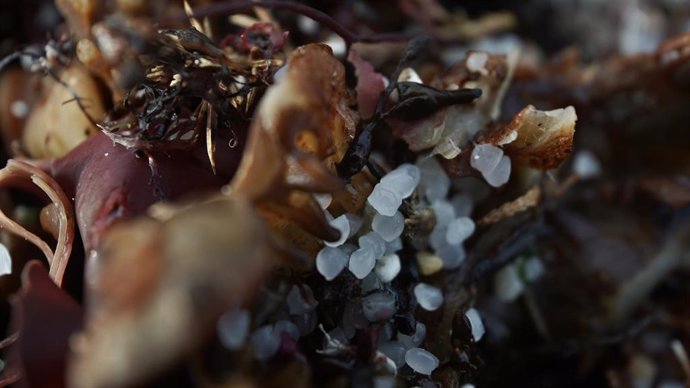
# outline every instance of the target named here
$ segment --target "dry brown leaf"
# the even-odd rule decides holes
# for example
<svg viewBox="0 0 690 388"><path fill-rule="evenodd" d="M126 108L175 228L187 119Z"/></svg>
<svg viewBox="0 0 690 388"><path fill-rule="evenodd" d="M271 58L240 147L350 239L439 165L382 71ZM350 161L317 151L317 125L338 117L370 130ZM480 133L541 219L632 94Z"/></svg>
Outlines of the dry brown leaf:
<svg viewBox="0 0 690 388"><path fill-rule="evenodd" d="M516 115L506 127L506 132L508 136L515 131L515 140L508 143L504 146L505 152L510 156L512 160L542 170L554 169L569 155L572 149L577 117L575 110L571 105L565 108L548 111L537 110L533 106L529 105Z"/></svg>
<svg viewBox="0 0 690 388"><path fill-rule="evenodd" d="M164 220L149 218L118 224L105 237L96 257L89 264L95 271L91 281L90 299L86 331L75 338L68 379L71 387L98 387L131 386L143 382L198 346L211 333L220 314L250 296L271 261L272 254L264 225L244 200L221 197L201 203L166 209Z"/></svg>
<svg viewBox="0 0 690 388"><path fill-rule="evenodd" d="M312 44L297 48L289 59L284 77L276 84L268 89L259 106L256 118L251 126L248 142L242 161L229 190L231 194L262 204L263 211L275 211L291 220L304 229L323 239L337 239L337 232L329 226L320 208L311 193L332 192L344 186L342 180L334 174L336 164L342 157L354 135L355 115L346 106L348 95L345 83L343 65L335 58L327 45Z"/></svg>

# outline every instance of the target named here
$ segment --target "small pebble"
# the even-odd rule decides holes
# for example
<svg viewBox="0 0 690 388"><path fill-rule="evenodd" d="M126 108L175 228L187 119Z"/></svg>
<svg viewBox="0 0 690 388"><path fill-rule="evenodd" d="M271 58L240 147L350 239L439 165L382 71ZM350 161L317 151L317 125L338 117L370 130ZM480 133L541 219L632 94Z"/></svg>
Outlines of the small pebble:
<svg viewBox="0 0 690 388"><path fill-rule="evenodd" d="M444 263L441 258L436 255L426 251L419 251L416 255L417 262L421 273L426 276L431 275L439 271L444 267Z"/></svg>

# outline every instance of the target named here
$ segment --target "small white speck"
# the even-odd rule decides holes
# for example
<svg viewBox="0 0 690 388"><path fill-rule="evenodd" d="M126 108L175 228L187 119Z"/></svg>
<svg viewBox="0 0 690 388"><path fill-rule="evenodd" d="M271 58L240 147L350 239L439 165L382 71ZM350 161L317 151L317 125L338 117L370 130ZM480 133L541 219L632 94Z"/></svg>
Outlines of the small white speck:
<svg viewBox="0 0 690 388"><path fill-rule="evenodd" d="M15 117L20 118L24 118L28 115L29 111L29 109L28 105L25 101L21 100L17 100L13 102L12 102L10 106L10 111Z"/></svg>
<svg viewBox="0 0 690 388"><path fill-rule="evenodd" d="M299 30L307 34L315 34L319 29L319 23L312 19L305 16L300 15L297 19L297 23Z"/></svg>
<svg viewBox="0 0 690 388"><path fill-rule="evenodd" d="M8 250L4 244L0 243L0 276L3 275L11 274L12 270L12 260L10 254Z"/></svg>
<svg viewBox="0 0 690 388"><path fill-rule="evenodd" d="M583 179L588 179L596 177L601 174L601 165L597 158L591 151L585 150L580 150L575 156L573 163L573 171Z"/></svg>

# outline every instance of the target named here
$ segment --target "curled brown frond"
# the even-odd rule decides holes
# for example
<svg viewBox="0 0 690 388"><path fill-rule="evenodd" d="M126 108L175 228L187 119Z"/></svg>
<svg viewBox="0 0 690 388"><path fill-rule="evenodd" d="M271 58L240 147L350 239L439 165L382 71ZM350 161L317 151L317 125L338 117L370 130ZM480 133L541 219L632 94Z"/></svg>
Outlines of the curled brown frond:
<svg viewBox="0 0 690 388"><path fill-rule="evenodd" d="M37 192L46 195L51 202L47 216L42 216L42 222L47 228L57 232L56 238L57 244L54 250L44 240L32 233L0 211L0 226L30 242L41 250L45 256L50 266L50 276L56 284L60 287L71 254L75 236L75 225L73 209L71 203L59 185L54 179L38 168L27 163L10 159L6 167L0 170L0 187L8 187L27 188L33 192ZM37 187L27 187L26 183L31 183Z"/></svg>

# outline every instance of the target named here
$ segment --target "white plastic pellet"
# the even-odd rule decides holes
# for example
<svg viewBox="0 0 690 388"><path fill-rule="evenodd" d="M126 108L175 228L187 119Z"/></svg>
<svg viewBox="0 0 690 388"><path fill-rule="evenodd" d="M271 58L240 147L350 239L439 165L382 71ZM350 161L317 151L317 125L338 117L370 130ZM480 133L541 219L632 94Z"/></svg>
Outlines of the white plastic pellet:
<svg viewBox="0 0 690 388"><path fill-rule="evenodd" d="M510 157L504 155L503 157L495 169L491 173L483 175L485 179L492 187L499 187L507 183L510 177L511 167Z"/></svg>
<svg viewBox="0 0 690 388"><path fill-rule="evenodd" d="M588 179L593 178L601 174L601 167L600 163L596 157L591 151L585 150L581 150L575 155L573 163L573 170L580 178L584 179Z"/></svg>
<svg viewBox="0 0 690 388"><path fill-rule="evenodd" d="M332 247L336 247L340 246L345 243L348 239L356 233L361 226L362 222L361 218L357 216L352 214L346 213L330 221L330 225L336 229L340 232L340 236L337 240L332 242L324 241L325 245Z"/></svg>
<svg viewBox="0 0 690 388"><path fill-rule="evenodd" d="M401 264L400 259L397 254L391 254L384 256L378 260L375 266L375 272L378 277L382 282L387 283L391 282L400 272L401 268Z"/></svg>
<svg viewBox="0 0 690 388"><path fill-rule="evenodd" d="M259 360L266 360L275 355L280 345L280 340L275 334L272 325L266 325L257 329L250 337L250 341L255 357Z"/></svg>
<svg viewBox="0 0 690 388"><path fill-rule="evenodd" d="M466 256L466 252L463 246L459 245L449 245L449 244L441 247L435 251L436 255L441 259L443 263L443 267L446 269L454 269L458 267L465 260Z"/></svg>
<svg viewBox="0 0 690 388"><path fill-rule="evenodd" d="M397 193L386 188L379 183L374 188L372 192L367 199L367 201L379 214L387 216L393 216L401 205L402 203L402 197Z"/></svg>
<svg viewBox="0 0 690 388"><path fill-rule="evenodd" d="M439 366L439 362L438 358L431 353L423 349L419 348L413 348L408 350L405 354L405 360L408 365L416 372L425 375L429 375Z"/></svg>
<svg viewBox="0 0 690 388"><path fill-rule="evenodd" d="M360 248L366 248L371 249L374 253L375 260L381 257L386 253L386 243L381 236L377 233L372 231L359 237L358 242Z"/></svg>
<svg viewBox="0 0 690 388"><path fill-rule="evenodd" d="M373 249L369 247L365 247L355 250L351 255L349 261L348 269L359 279L364 279L373 269L375 265L376 260L375 253Z"/></svg>
<svg viewBox="0 0 690 388"><path fill-rule="evenodd" d="M407 349L401 342L397 341L384 341L379 347L379 351L395 362L397 368L400 368L405 365L405 354Z"/></svg>
<svg viewBox="0 0 690 388"><path fill-rule="evenodd" d="M0 276L5 275L11 274L12 270L12 260L10 254L8 250L4 244L0 243Z"/></svg>
<svg viewBox="0 0 690 388"><path fill-rule="evenodd" d="M420 182L420 186L427 200L431 202L445 198L450 188L450 180L440 164L434 157L419 159L416 164L419 168L421 175Z"/></svg>
<svg viewBox="0 0 690 388"><path fill-rule="evenodd" d="M294 284L287 296L286 301L291 315L297 315L304 314L313 310L316 306L318 304L313 297L313 294L308 285L302 285L302 289ZM305 295L302 294L303 291Z"/></svg>
<svg viewBox="0 0 690 388"><path fill-rule="evenodd" d="M410 164L403 164L398 167L387 174L381 179L380 184L386 188L400 195L403 199L411 196L420 181L421 175L419 168L417 166Z"/></svg>
<svg viewBox="0 0 690 388"><path fill-rule="evenodd" d="M436 220L436 225L441 227L446 226L456 217L455 210L452 204L445 200L437 200L432 203L431 207L434 213Z"/></svg>
<svg viewBox="0 0 690 388"><path fill-rule="evenodd" d="M284 333L294 340L298 340L300 336L300 331L298 327L293 322L286 320L279 320L274 325L274 333L279 339L282 338L283 334Z"/></svg>
<svg viewBox="0 0 690 388"><path fill-rule="evenodd" d="M423 342L426 336L426 326L420 322L416 322L415 333L411 336L406 335L402 334L398 334L398 339L407 349L416 347L420 346Z"/></svg>
<svg viewBox="0 0 690 388"><path fill-rule="evenodd" d="M442 291L438 288L425 283L420 283L415 286L413 291L419 305L424 309L428 311L433 311L437 309L442 305L443 301L443 296Z"/></svg>
<svg viewBox="0 0 690 388"><path fill-rule="evenodd" d="M516 265L512 264L508 264L495 273L494 280L494 293L497 298L498 299L503 302L512 302L524 292L524 284L519 275Z"/></svg>
<svg viewBox="0 0 690 388"><path fill-rule="evenodd" d="M223 346L230 350L236 350L243 346L247 338L251 318L247 310L239 309L241 310L232 310L225 313L220 317L217 323L217 329L219 340Z"/></svg>
<svg viewBox="0 0 690 388"><path fill-rule="evenodd" d="M446 239L448 244L455 245L460 244L468 238L474 233L475 229L475 225L473 221L468 217L461 217L453 220L449 223L446 232Z"/></svg>
<svg viewBox="0 0 690 388"><path fill-rule="evenodd" d="M347 265L349 260L349 255L341 248L325 247L318 252L316 259L316 266L317 270L326 280L330 281L337 277Z"/></svg>
<svg viewBox="0 0 690 388"><path fill-rule="evenodd" d="M365 317L371 322L376 322L385 320L391 317L396 312L396 301L394 296L387 292L382 291L374 293L362 298L362 310Z"/></svg>
<svg viewBox="0 0 690 388"><path fill-rule="evenodd" d="M348 254L340 248L323 247L316 256L316 269L326 280L330 281L336 278L345 267L349 260Z"/></svg>
<svg viewBox="0 0 690 388"><path fill-rule="evenodd" d="M485 176L493 171L498 165L504 154L503 150L499 147L489 144L479 144L474 147L470 157L470 165L475 169L482 173Z"/></svg>
<svg viewBox="0 0 690 388"><path fill-rule="evenodd" d="M372 229L381 236L384 241L391 242L402 234L404 227L405 220L403 215L398 211L396 211L393 216L388 217L380 214L375 215L372 221Z"/></svg>
<svg viewBox="0 0 690 388"><path fill-rule="evenodd" d="M479 341L483 336L485 332L484 326L477 310L471 307L465 314L465 315L470 323L473 338L475 342Z"/></svg>
<svg viewBox="0 0 690 388"><path fill-rule="evenodd" d="M386 243L386 246L384 254L388 255L389 254L396 253L401 250L402 250L403 246L402 239L399 237L390 242Z"/></svg>

